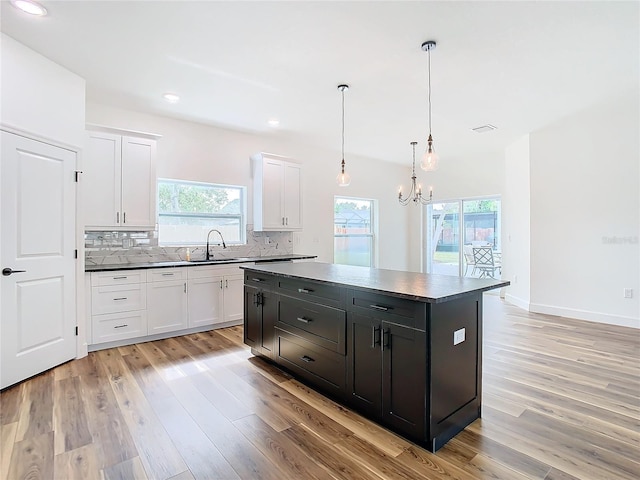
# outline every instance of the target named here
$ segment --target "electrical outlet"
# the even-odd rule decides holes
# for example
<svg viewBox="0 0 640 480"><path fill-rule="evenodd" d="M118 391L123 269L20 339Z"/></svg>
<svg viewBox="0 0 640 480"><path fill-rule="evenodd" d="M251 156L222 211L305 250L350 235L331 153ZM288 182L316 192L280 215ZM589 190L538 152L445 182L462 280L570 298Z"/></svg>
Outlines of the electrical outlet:
<svg viewBox="0 0 640 480"><path fill-rule="evenodd" d="M454 345L457 345L465 341L465 328L463 328L456 331L454 331L453 342Z"/></svg>
<svg viewBox="0 0 640 480"><path fill-rule="evenodd" d="M267 244L267 245L271 243L270 238L271 237L265 236L264 239L265 244Z"/></svg>
<svg viewBox="0 0 640 480"><path fill-rule="evenodd" d="M623 295L624 293L624 298L630 299L633 298L633 289L629 288L624 288Z"/></svg>

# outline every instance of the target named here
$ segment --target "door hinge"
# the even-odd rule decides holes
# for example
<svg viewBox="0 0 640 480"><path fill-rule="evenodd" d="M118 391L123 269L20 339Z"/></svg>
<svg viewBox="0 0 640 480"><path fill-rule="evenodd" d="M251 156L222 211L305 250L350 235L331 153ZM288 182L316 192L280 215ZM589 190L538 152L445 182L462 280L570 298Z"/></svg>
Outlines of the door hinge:
<svg viewBox="0 0 640 480"><path fill-rule="evenodd" d="M76 183L79 182L79 175L84 172L80 171L75 171L75 181Z"/></svg>
<svg viewBox="0 0 640 480"><path fill-rule="evenodd" d="M78 326L76 326L75 329L75 334L77 337L79 333L78 332Z"/></svg>
<svg viewBox="0 0 640 480"><path fill-rule="evenodd" d="M78 257L78 251L76 248L74 251L74 258L77 259Z"/></svg>

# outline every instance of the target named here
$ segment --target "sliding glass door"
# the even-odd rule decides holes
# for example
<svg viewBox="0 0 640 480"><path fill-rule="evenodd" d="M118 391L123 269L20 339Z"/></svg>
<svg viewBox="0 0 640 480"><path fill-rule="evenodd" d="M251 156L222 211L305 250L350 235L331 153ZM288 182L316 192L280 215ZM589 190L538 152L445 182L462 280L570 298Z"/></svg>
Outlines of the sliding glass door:
<svg viewBox="0 0 640 480"><path fill-rule="evenodd" d="M486 198L464 199L431 204L426 207L425 236L425 271L429 273L480 278L500 278L502 266L501 261L500 225L501 221L501 202L499 197L488 197Z"/></svg>

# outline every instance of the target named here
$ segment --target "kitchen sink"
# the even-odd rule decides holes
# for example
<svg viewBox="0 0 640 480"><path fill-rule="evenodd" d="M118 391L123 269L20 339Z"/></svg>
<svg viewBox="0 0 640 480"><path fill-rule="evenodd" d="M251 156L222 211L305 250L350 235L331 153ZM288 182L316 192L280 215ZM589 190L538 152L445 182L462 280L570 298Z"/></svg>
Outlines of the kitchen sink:
<svg viewBox="0 0 640 480"><path fill-rule="evenodd" d="M233 262L246 261L249 259L245 257L241 257L243 258L213 258L208 260L206 259L201 259L191 260L188 262L195 263L218 263Z"/></svg>

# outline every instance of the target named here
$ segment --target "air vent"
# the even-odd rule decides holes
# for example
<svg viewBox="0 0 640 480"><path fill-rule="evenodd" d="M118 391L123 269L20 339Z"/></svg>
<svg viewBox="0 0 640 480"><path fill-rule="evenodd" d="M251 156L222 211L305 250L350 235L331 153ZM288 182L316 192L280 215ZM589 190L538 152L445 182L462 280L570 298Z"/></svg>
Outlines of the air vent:
<svg viewBox="0 0 640 480"><path fill-rule="evenodd" d="M494 126L490 124L486 124L478 127L472 128L473 131L477 133L483 133L491 131L496 129L497 127Z"/></svg>

